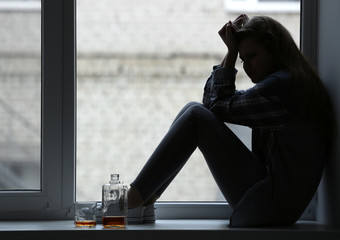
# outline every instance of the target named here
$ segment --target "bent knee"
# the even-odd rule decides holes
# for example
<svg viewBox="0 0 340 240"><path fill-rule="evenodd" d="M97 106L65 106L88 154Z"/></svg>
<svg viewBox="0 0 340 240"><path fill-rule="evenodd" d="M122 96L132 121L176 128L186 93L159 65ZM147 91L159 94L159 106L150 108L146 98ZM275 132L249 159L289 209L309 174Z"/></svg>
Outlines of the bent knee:
<svg viewBox="0 0 340 240"><path fill-rule="evenodd" d="M194 106L203 106L203 104L198 102L193 101L188 103L183 107L187 109Z"/></svg>
<svg viewBox="0 0 340 240"><path fill-rule="evenodd" d="M212 114L212 115L214 114L201 103L196 102L192 102L193 103L189 106L187 110L188 110L195 115L208 115Z"/></svg>

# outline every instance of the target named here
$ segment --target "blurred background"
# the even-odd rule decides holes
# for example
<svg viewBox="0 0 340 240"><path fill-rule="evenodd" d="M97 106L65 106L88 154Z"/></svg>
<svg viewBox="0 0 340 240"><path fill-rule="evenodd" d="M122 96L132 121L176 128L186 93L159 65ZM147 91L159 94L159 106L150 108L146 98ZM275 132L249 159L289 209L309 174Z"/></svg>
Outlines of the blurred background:
<svg viewBox="0 0 340 240"><path fill-rule="evenodd" d="M284 24L299 44L300 18L299 1L293 0L184 0L180 1L164 0L127 1L123 0L77 0L77 147L76 194L77 200L101 200L101 186L109 181L111 173L119 173L122 181L128 184L133 180L167 131L177 113L187 102L196 101L201 102L205 82L212 70L213 65L219 64L226 53L226 48L216 32L229 20L232 20L242 13L247 13L250 17L256 15L270 15ZM40 189L40 161L41 55L40 48L41 42L40 1L34 0L28 1L20 0L0 1L0 190L33 189ZM167 201L225 201L213 179L201 153L197 149L160 200ZM250 149L250 128L231 125L232 129ZM245 89L252 86L238 61L237 89Z"/></svg>
<svg viewBox="0 0 340 240"><path fill-rule="evenodd" d="M226 53L226 48L216 32L227 22L245 12L251 16L260 14L270 15L284 24L299 42L299 1L263 1L185 0L179 1L165 0L161 1L153 0L118 0L114 1L106 0L93 1L89 0L78 0L77 5L78 79L77 130L77 199L83 200L91 198L100 199L101 185L109 180L110 173L120 173L123 181L128 184L134 179L165 134L177 113L185 104L191 101L201 102L205 82L211 72L213 65L219 64ZM185 166L160 200L189 201L213 201L224 200L220 193L200 152L196 150ZM239 64L237 85L239 89L245 89L252 86ZM232 127L235 131L250 148L250 129L243 127Z"/></svg>

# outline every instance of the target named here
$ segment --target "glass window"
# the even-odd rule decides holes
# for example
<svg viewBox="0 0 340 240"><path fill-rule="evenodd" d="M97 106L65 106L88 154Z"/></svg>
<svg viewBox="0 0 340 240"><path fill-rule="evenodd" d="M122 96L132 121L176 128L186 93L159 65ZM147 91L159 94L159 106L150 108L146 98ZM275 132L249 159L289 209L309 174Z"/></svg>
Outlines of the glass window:
<svg viewBox="0 0 340 240"><path fill-rule="evenodd" d="M211 72L213 65L219 64L224 56L225 47L217 33L220 28L227 20L235 18L240 12L229 12L222 7L223 2L199 0L193 1L152 0L144 1L110 1L98 0L95 5L90 1L77 1L77 120L77 183L76 194L77 200L101 200L101 186L109 180L110 173L120 173L123 180L128 184L133 180L167 131L172 121L180 109L189 101L201 101L205 82ZM224 201L210 173L201 153L197 150L164 194L160 200L169 201ZM273 16L288 26L295 37L299 39L299 13L287 13L283 12ZM244 127L232 126L237 135L250 147L250 130ZM244 73L240 70L236 87L243 89L252 86L251 82L246 78ZM236 67L242 69L241 64Z"/></svg>
<svg viewBox="0 0 340 240"><path fill-rule="evenodd" d="M78 57L79 65L78 92L78 137L77 147L81 149L78 153L77 162L77 199L100 199L100 189L102 184L108 180L109 173L119 171L127 184L135 176L166 131L174 115L187 101L200 100L205 80L211 70L211 66L221 61L223 45L219 39L213 37L225 20L235 16L220 9L220 1L200 5L190 4L178 8L182 3L151 1L143 2L145 6L138 5L139 1L128 4L124 1L100 1L94 5L90 0L78 1L79 52ZM72 217L71 207L74 199L75 114L75 41L75 1L42 0L42 12L41 33L42 41L41 64L42 86L37 94L41 97L41 124L35 123L41 135L41 151L43 164L40 164L38 187L27 187L25 191L0 191L0 205L1 219L28 219L38 218L63 219ZM209 200L222 199L209 173L204 175L211 179L202 177L207 169L198 151L189 161L203 169L194 173L189 165L175 181L171 187L180 191L183 200L199 200L199 197L191 197L184 194L194 182L199 182L195 187L195 193L208 189L201 199ZM38 69L27 64L26 58L32 55L28 53L17 58L22 62L16 72L7 68L6 61L0 60L0 91L3 91L3 76L13 71L18 75L24 70L31 74ZM21 46L6 48L4 44L7 34L1 34L0 58L5 58L12 52L20 52ZM8 111L3 103L1 110L0 145L5 143L2 133L7 129L1 126L10 118L3 112ZM142 109L147 112L146 121L133 112ZM166 96L166 100L160 103L161 95L166 93L166 88L172 88L171 94ZM14 41L26 44L26 36L18 35ZM221 212L219 208L212 211L207 207L206 211L217 215ZM183 98L183 90L197 93ZM184 208L197 213L198 205ZM12 27L4 16L0 24ZM25 14L19 9L12 9L14 15ZM248 85L241 78L238 83L240 88ZM167 195L165 200L178 200L176 196ZM17 94L21 104L27 104L23 97ZM180 217L183 208L178 208L175 217ZM9 30L1 26L0 31L9 33ZM98 102L108 102L102 108ZM130 103L132 107L128 108L123 104ZM20 111L30 111L20 106ZM205 204L200 204L199 209L204 209ZM16 82L15 87L21 86L21 82ZM17 190L14 186L5 190ZM245 134L245 143L250 136ZM118 14L121 10L125 10L125 14ZM176 84L170 84L174 77ZM151 79L159 79L153 84ZM16 144L6 144L12 148ZM175 205L171 203L171 213ZM189 20L195 16L197 21ZM191 6L188 17L188 6ZM27 93L22 89L22 95ZM184 181L185 177L191 181ZM147 12L150 16L144 17ZM201 18L203 13L206 19ZM25 124L31 126L32 122ZM6 166L0 162L1 167Z"/></svg>
<svg viewBox="0 0 340 240"><path fill-rule="evenodd" d="M74 92L75 84L75 1L44 0L34 2L39 3L39 7L27 8L23 1L14 1L19 5L9 8L0 8L0 118L0 219L66 219L72 217L72 205L74 201L75 177L74 169L75 149L75 96ZM24 1L28 4L32 1Z"/></svg>
<svg viewBox="0 0 340 240"><path fill-rule="evenodd" d="M41 133L41 20L40 8L34 11L6 11L2 8L4 1L0 1L0 6L0 121L0 190L41 190L41 163L40 159Z"/></svg>

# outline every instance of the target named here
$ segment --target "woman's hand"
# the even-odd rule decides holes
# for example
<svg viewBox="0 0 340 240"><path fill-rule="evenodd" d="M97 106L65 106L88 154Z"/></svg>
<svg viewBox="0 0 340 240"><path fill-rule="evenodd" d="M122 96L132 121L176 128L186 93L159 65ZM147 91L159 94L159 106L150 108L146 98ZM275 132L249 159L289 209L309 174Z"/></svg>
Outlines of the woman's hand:
<svg viewBox="0 0 340 240"><path fill-rule="evenodd" d="M228 51L238 51L238 43L233 33L234 30L235 32L235 28L233 26L231 21L228 22L228 23L224 25L218 33L228 49Z"/></svg>
<svg viewBox="0 0 340 240"><path fill-rule="evenodd" d="M236 38L235 37L234 32L241 28L249 19L247 15L245 14L243 14L239 16L232 22L230 21L223 26L218 33L220 33L219 34L221 38L228 48L229 51L238 51L238 43Z"/></svg>
<svg viewBox="0 0 340 240"><path fill-rule="evenodd" d="M232 22L230 21L222 27L220 31L218 32L221 38L227 47L228 48L228 52L221 64L221 66L225 67L232 68L235 66L236 58L237 60L238 50L239 44L235 36L234 32L241 28L249 19L247 15L243 14L238 17Z"/></svg>

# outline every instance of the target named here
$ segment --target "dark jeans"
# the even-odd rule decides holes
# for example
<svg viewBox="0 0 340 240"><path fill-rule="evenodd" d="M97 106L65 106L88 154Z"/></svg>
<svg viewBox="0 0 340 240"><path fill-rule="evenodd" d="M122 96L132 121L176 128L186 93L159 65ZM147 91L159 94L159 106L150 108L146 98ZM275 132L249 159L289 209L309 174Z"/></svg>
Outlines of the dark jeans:
<svg viewBox="0 0 340 240"><path fill-rule="evenodd" d="M131 185L137 188L141 193L145 202L156 193L159 197L179 172L196 148L197 146L202 153L217 184L229 204L234 207L246 191L257 182L265 177L266 173L265 167L225 124L220 120L209 110L199 103L191 102L182 109L177 116L168 132L155 150L146 164L135 180Z"/></svg>

